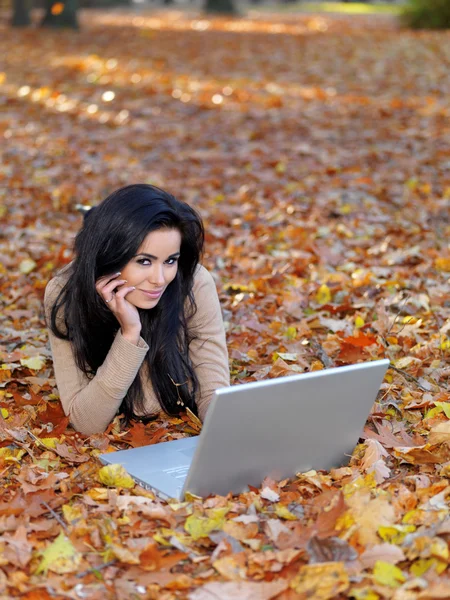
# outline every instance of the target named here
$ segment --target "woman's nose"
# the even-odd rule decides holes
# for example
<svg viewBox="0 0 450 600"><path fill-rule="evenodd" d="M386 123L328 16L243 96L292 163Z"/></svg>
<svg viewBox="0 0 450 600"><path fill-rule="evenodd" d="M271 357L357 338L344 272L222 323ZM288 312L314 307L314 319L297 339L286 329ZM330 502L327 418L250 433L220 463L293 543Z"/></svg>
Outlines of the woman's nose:
<svg viewBox="0 0 450 600"><path fill-rule="evenodd" d="M151 282L155 285L163 285L165 281L164 276L163 266L156 266L155 264L155 268L152 270L151 277Z"/></svg>

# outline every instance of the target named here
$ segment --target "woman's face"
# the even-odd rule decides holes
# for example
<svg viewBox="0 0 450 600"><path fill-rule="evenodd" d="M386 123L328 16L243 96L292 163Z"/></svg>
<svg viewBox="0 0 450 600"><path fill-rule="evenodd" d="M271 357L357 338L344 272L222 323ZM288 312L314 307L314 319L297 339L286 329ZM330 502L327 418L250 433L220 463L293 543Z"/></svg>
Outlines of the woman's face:
<svg viewBox="0 0 450 600"><path fill-rule="evenodd" d="M176 229L160 229L149 233L140 247L136 256L121 270L121 278L127 280L126 286L135 286L135 290L126 295L126 300L138 308L150 309L156 306L165 290L177 274L181 243L181 233Z"/></svg>

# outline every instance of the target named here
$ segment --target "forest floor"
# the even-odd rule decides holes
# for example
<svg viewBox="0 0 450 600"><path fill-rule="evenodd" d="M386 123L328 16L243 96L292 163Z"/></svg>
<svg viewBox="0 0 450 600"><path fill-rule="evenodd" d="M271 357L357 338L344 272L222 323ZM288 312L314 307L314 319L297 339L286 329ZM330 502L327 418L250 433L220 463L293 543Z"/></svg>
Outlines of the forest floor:
<svg viewBox="0 0 450 600"><path fill-rule="evenodd" d="M216 600L331 598L422 600L448 598L450 463L450 285L450 130L450 34L400 30L394 20L383 17L312 14L237 19L194 17L173 10L135 13L83 11L80 31L14 30L0 24L0 454L0 598L98 600L117 598ZM161 442L198 433L200 424L187 415L121 428L118 417L104 434L87 437L76 434L63 416L57 393L41 303L47 280L72 259L72 242L82 220L74 205L97 203L121 185L138 182L155 183L196 207L204 217L207 235L204 262L216 279L225 319L233 384L387 357L392 363L348 466L327 471L311 471L281 482L265 480L259 488L236 496L188 497L185 502L163 502L133 483L128 476L102 468L96 456L103 451ZM307 412L298 425L300 436L308 425Z"/></svg>

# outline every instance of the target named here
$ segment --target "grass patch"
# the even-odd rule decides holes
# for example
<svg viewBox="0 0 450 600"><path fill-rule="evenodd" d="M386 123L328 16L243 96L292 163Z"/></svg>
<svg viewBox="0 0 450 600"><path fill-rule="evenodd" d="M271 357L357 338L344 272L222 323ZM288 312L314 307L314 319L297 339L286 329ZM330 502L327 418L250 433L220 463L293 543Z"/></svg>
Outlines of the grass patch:
<svg viewBox="0 0 450 600"><path fill-rule="evenodd" d="M375 14L384 14L398 16L401 12L401 7L388 4L372 5L364 3L323 2L301 2L294 4L280 5L277 10L289 11L314 12L325 12L345 14Z"/></svg>

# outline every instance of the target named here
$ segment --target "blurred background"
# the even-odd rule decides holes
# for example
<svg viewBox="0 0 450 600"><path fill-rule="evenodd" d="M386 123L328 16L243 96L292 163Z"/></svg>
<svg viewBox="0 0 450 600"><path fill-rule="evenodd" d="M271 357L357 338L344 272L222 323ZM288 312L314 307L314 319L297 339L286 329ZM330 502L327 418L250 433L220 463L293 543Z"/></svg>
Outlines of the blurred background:
<svg viewBox="0 0 450 600"><path fill-rule="evenodd" d="M2 12L12 12L11 22L16 26L24 26L30 23L30 9L44 9L45 13L40 24L56 26L77 27L77 10L89 8L104 8L121 7L151 9L162 7L184 10L202 10L209 13L224 14L246 14L256 7L264 11L274 12L279 11L285 12L310 11L356 14L387 14L400 15L405 23L414 27L444 28L448 26L449 4L446 0L370 0L366 1L342 0L342 2L312 2L308 0L66 0L62 2L58 0L1 0L0 5Z"/></svg>

